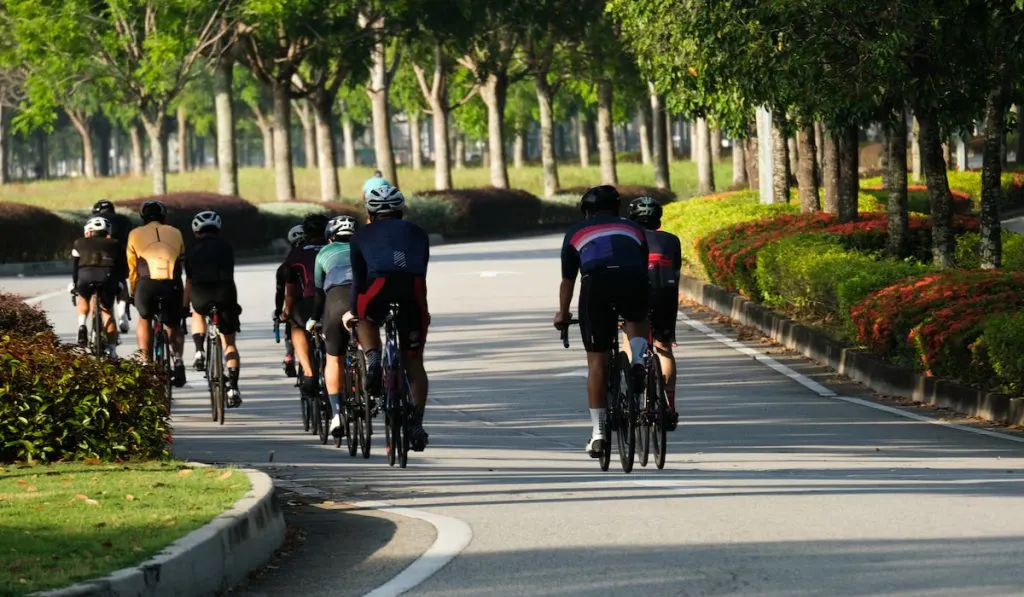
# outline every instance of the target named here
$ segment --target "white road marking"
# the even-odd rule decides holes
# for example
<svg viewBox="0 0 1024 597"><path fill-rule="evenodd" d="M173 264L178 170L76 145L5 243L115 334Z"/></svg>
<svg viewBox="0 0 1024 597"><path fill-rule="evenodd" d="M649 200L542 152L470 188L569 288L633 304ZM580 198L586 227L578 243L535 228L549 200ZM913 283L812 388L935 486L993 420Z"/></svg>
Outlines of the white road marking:
<svg viewBox="0 0 1024 597"><path fill-rule="evenodd" d="M577 369L572 371L554 374L555 377L581 377L585 379L588 377L588 369Z"/></svg>
<svg viewBox="0 0 1024 597"><path fill-rule="evenodd" d="M854 397L841 396L807 377L763 354L715 331L701 322L695 320L680 312L680 320L709 337L742 353L753 357L770 368L791 379L822 397L826 397L865 407L921 422L993 438L1024 444L1024 438L994 431L961 425L932 418L897 408Z"/></svg>
<svg viewBox="0 0 1024 597"><path fill-rule="evenodd" d="M26 299L24 302L29 305L34 305L39 304L47 300L61 295L62 294L69 294L66 289L63 289L40 295Z"/></svg>
<svg viewBox="0 0 1024 597"><path fill-rule="evenodd" d="M500 275L518 275L522 272L506 271L475 271L473 272L467 272L458 274L458 275L467 276L492 277L497 277Z"/></svg>

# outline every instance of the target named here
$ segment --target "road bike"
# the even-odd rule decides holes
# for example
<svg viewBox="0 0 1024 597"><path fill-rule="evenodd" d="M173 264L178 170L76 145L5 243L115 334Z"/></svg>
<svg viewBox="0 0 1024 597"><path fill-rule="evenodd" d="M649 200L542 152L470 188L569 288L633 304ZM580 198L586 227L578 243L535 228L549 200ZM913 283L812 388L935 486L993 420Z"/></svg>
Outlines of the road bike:
<svg viewBox="0 0 1024 597"><path fill-rule="evenodd" d="M225 373L223 348L219 323L219 314L215 306L206 317L206 329L205 352L207 359L205 373L210 393L212 420L224 424L226 405L227 381Z"/></svg>
<svg viewBox="0 0 1024 597"><path fill-rule="evenodd" d="M411 393L411 385L403 364L399 347L397 325L398 303L390 303L389 312L384 321L385 333L385 340L382 353L383 410L385 414L385 425L386 447L389 467L397 462L401 468L406 468L410 446L410 437L414 408L410 401Z"/></svg>
<svg viewBox="0 0 1024 597"><path fill-rule="evenodd" d="M607 406L605 420L601 422L603 438L602 448L598 455L599 464L602 471L607 471L610 465L611 449L611 436L614 431L616 438L620 463L624 472L631 473L635 459L638 410L638 393L643 391L634 387L630 380L630 363L626 354L619 351L618 334L616 334L612 346L611 355L606 366ZM561 337L564 348L569 348L568 327L579 323L579 319L570 319L561 328Z"/></svg>
<svg viewBox="0 0 1024 597"><path fill-rule="evenodd" d="M644 468L648 464L652 446L655 459L655 464L658 469L664 469L667 448L667 430L668 408L667 395L660 360L654 350L653 328L648 334L648 344L642 358L646 382L644 390L640 395L639 415L637 421L640 438L640 463Z"/></svg>
<svg viewBox="0 0 1024 597"><path fill-rule="evenodd" d="M358 343L358 338L355 330L351 329L349 341L344 360L345 382L343 400L343 421L349 454L354 457L361 447L363 459L368 459L371 451L372 421L378 410L365 389L366 366L364 353ZM353 329L357 322L354 318L349 325ZM339 446L341 440L340 435L337 439Z"/></svg>
<svg viewBox="0 0 1024 597"><path fill-rule="evenodd" d="M159 295L156 299L156 311L151 321L153 344L153 363L165 374L165 390L168 404L170 404L172 397L174 377L173 372L173 351L167 329L164 323L166 318L165 299Z"/></svg>
<svg viewBox="0 0 1024 597"><path fill-rule="evenodd" d="M87 344L90 354L97 357L101 357L106 353L108 340L103 319L101 307L101 295L105 288L106 282L93 282L87 285L90 298L89 305L89 314L88 339ZM76 293L74 302L77 302L78 295Z"/></svg>
<svg viewBox="0 0 1024 597"><path fill-rule="evenodd" d="M325 380L326 348L322 325L317 323L312 333L312 348L310 357L312 369L311 375L315 381L314 396L307 397L307 407L310 413L313 430L318 436L322 444L326 445L330 436L330 426L332 415L332 408L328 399ZM340 447L340 441L336 444Z"/></svg>

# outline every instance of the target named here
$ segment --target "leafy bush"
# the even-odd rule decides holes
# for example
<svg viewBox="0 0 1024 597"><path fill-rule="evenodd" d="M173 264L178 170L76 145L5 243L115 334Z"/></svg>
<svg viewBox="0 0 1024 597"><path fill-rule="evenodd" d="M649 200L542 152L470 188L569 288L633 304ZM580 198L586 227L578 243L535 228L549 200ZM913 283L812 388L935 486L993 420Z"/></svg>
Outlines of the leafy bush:
<svg viewBox="0 0 1024 597"><path fill-rule="evenodd" d="M995 315L984 322L981 339L972 347L975 354L974 362L976 367L983 370L989 367L997 380L994 389L1020 394L1024 389L1024 312Z"/></svg>
<svg viewBox="0 0 1024 597"><path fill-rule="evenodd" d="M644 196L648 196L658 201L662 206L675 202L677 195L669 190L639 185L613 185L619 192L621 199L620 213L625 215L628 204L635 199ZM560 189L559 195L566 195L573 196L577 200L590 188L581 186Z"/></svg>
<svg viewBox="0 0 1024 597"><path fill-rule="evenodd" d="M170 440L169 407L165 398L162 378L155 367L142 365L131 359L115 360L94 358L75 348L12 335L2 335L0 339L0 462L77 460L93 458L112 460L166 457Z"/></svg>
<svg viewBox="0 0 1024 597"><path fill-rule="evenodd" d="M42 334L42 339L54 343L58 340L46 314L42 309L28 305L23 299L16 295L5 293L0 293L0 335L14 335L30 337Z"/></svg>
<svg viewBox="0 0 1024 597"><path fill-rule="evenodd" d="M167 208L167 218L166 223L180 229L187 244L193 241L194 235L191 230L191 221L198 212L205 210L214 210L223 218L222 236L232 244L236 250L258 249L267 245L266 222L255 205L239 197L199 192L180 192L159 196L147 197L118 201L117 205L133 209L136 213L145 201L155 199L164 203Z"/></svg>
<svg viewBox="0 0 1024 597"><path fill-rule="evenodd" d="M74 240L82 235L82 227L45 209L20 203L0 202L0 262L38 261L70 258L70 249Z"/></svg>
<svg viewBox="0 0 1024 597"><path fill-rule="evenodd" d="M949 171L947 177L951 190L961 191L970 197L975 207L980 207L981 197L981 171ZM1001 207L1012 207L1024 204L1024 175L1018 172L1003 172L1001 177L1002 197Z"/></svg>
<svg viewBox="0 0 1024 597"><path fill-rule="evenodd" d="M1001 234L1002 240L1002 247L1001 268L1006 271L1024 271L1024 235L1003 229ZM981 267L981 246L980 235L974 231L960 236L957 240L954 256L955 261L959 267L967 269L976 269Z"/></svg>
<svg viewBox="0 0 1024 597"><path fill-rule="evenodd" d="M475 189L457 189L449 191L430 191L418 193L419 199L434 198L449 202L452 206L452 218L440 232L447 236L460 237L470 237L509 233L532 228L540 221L542 209L541 200L527 191L486 187Z"/></svg>
<svg viewBox="0 0 1024 597"><path fill-rule="evenodd" d="M908 212L920 214L930 214L931 202L927 187L922 185L907 185L908 195L907 199L908 205ZM953 200L953 214L968 214L974 206L970 195L964 192L951 189L951 193ZM871 195L878 204L878 210L886 211L889 193L879 185L862 187L863 194Z"/></svg>

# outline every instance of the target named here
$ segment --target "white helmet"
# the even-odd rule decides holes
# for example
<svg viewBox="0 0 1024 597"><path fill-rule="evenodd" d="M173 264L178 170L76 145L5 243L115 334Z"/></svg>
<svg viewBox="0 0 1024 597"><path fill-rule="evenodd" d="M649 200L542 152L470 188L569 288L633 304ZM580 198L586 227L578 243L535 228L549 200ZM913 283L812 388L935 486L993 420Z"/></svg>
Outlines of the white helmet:
<svg viewBox="0 0 1024 597"><path fill-rule="evenodd" d="M366 206L367 212L371 215L380 215L404 211L405 199L402 193L395 187L388 185L382 185L368 192L366 196Z"/></svg>
<svg viewBox="0 0 1024 597"><path fill-rule="evenodd" d="M287 233L287 240L290 245L294 247L305 241L305 235L303 226L301 224L293 226Z"/></svg>
<svg viewBox="0 0 1024 597"><path fill-rule="evenodd" d="M111 226L109 221L103 217L93 217L87 221L84 227L84 233L87 234L94 232L101 232L108 235L111 231Z"/></svg>
<svg viewBox="0 0 1024 597"><path fill-rule="evenodd" d="M205 228L212 227L220 231L222 224L222 220L220 215L213 211L207 210L197 214L192 221L191 226L193 232L198 233Z"/></svg>
<svg viewBox="0 0 1024 597"><path fill-rule="evenodd" d="M325 231L325 238L332 239L345 237L349 237L355 233L357 226L357 221L354 217L346 215L341 215L330 220Z"/></svg>

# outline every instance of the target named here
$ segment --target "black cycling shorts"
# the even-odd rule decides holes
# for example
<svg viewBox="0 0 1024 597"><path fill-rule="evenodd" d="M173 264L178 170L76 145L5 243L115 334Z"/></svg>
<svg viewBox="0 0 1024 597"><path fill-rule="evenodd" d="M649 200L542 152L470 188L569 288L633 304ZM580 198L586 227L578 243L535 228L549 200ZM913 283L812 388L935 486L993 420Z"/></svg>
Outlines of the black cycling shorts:
<svg viewBox="0 0 1024 597"><path fill-rule="evenodd" d="M290 315L290 319L297 329L305 330L305 324L314 315L314 297L302 297L294 301Z"/></svg>
<svg viewBox="0 0 1024 597"><path fill-rule="evenodd" d="M134 297L134 303L140 319L151 320L157 313L157 301L162 298L164 310L162 324L174 327L181 324L185 311L183 307L183 288L180 282L175 280L163 280L139 279L136 285Z"/></svg>
<svg viewBox="0 0 1024 597"><path fill-rule="evenodd" d="M99 284L99 301L101 308L108 310L112 309L116 297L119 292L118 280L114 278L111 268L97 267L81 267L78 272L78 278L76 288L78 295L88 301L92 298L92 292L91 285Z"/></svg>
<svg viewBox="0 0 1024 597"><path fill-rule="evenodd" d="M651 290L651 326L653 338L663 344L670 344L675 341L676 326L679 306L679 298L678 289L674 288L657 288Z"/></svg>
<svg viewBox="0 0 1024 597"><path fill-rule="evenodd" d="M644 322L648 316L649 294L649 283L646 271L634 273L603 270L582 276L579 303L579 320L583 344L587 352L603 352L611 350L616 338L618 316L629 322Z"/></svg>
<svg viewBox="0 0 1024 597"><path fill-rule="evenodd" d="M239 326L239 316L242 310L238 304L236 287L232 281L212 284L192 284L190 300L194 311L204 317L208 316L213 307L217 307L218 315L218 327L221 333L229 335L237 333Z"/></svg>
<svg viewBox="0 0 1024 597"><path fill-rule="evenodd" d="M347 285L331 287L326 294L322 324L325 336L326 351L328 355L337 357L343 355L347 349L350 337L350 333L344 326L342 322L343 317L350 307L351 286Z"/></svg>
<svg viewBox="0 0 1024 597"><path fill-rule="evenodd" d="M399 307L396 321L400 347L402 351L418 352L423 350L426 340L429 317L425 277L406 274L388 274L387 276L369 279L366 290L357 295L357 317L379 324L387 317L391 303L397 303Z"/></svg>

